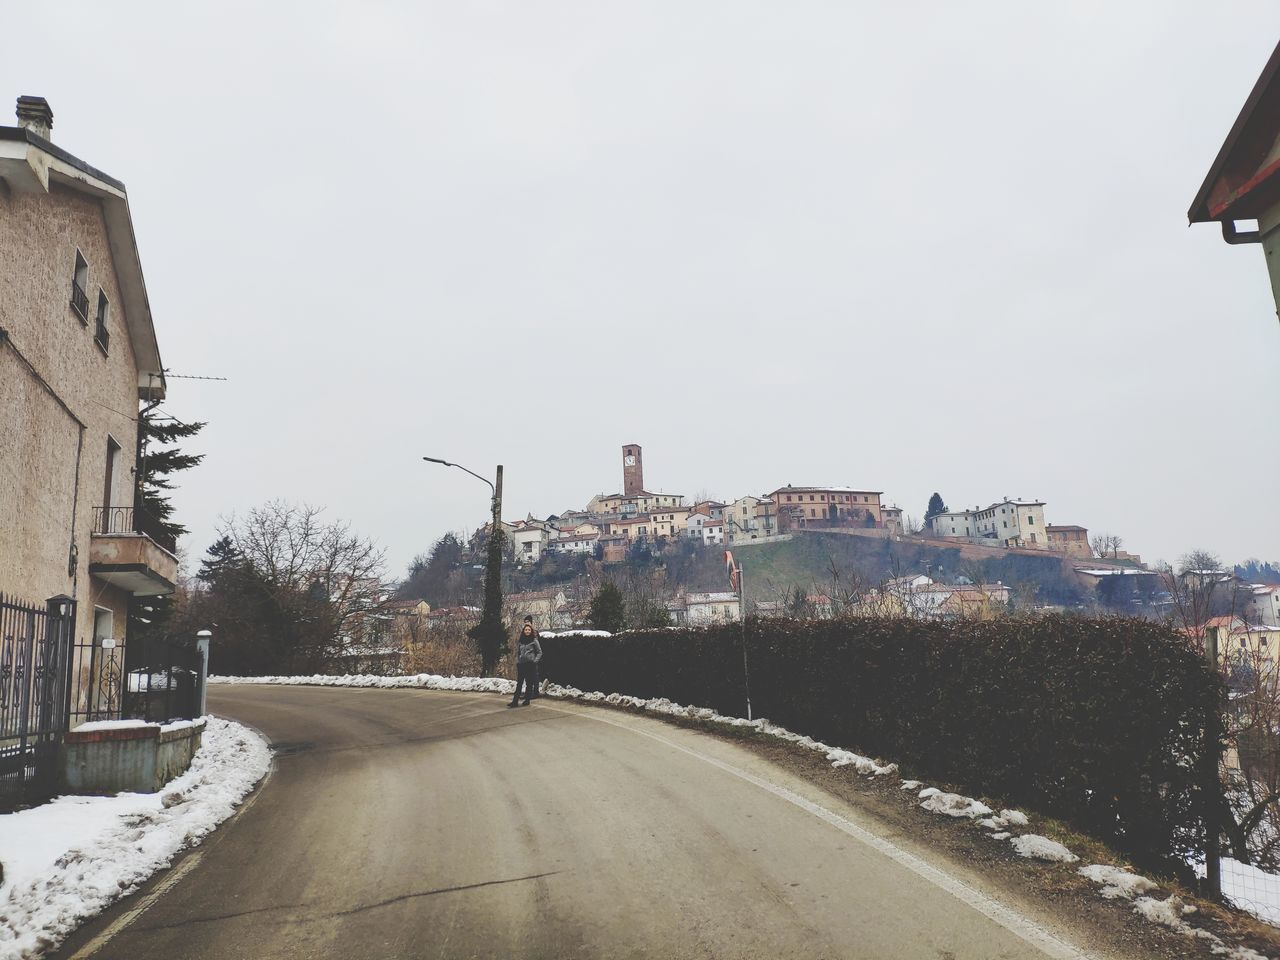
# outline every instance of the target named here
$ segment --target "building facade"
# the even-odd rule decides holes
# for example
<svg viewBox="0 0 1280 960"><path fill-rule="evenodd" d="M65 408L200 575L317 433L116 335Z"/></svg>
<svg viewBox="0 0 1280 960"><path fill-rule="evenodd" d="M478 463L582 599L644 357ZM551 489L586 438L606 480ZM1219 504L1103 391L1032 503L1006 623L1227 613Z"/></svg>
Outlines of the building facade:
<svg viewBox="0 0 1280 960"><path fill-rule="evenodd" d="M774 502L779 532L811 526L835 526L840 525L878 527L882 525L881 504L882 492L861 490L845 487L797 487L788 485L767 495Z"/></svg>
<svg viewBox="0 0 1280 960"><path fill-rule="evenodd" d="M1048 546L1050 550L1066 553L1070 557L1081 559L1092 559L1093 551L1089 541L1087 528L1076 525L1046 525L1045 529Z"/></svg>
<svg viewBox="0 0 1280 960"><path fill-rule="evenodd" d="M76 644L119 653L125 644L129 600L172 593L177 574L176 544L153 519L143 515L136 500L139 402L153 405L165 397L166 385L124 185L51 143L52 112L42 99L19 97L19 125L0 129L0 389L0 592L33 604L61 595L76 600Z"/></svg>
<svg viewBox="0 0 1280 960"><path fill-rule="evenodd" d="M993 540L1003 546L1049 548L1049 540L1045 522L1043 502L1005 499L984 508L938 514L929 521L930 532L936 537L954 537Z"/></svg>

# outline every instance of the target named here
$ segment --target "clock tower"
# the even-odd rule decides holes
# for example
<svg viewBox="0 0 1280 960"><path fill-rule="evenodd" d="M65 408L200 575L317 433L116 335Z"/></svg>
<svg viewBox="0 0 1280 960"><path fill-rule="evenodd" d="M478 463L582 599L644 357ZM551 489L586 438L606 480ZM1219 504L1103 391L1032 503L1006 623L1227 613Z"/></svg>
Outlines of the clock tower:
<svg viewBox="0 0 1280 960"><path fill-rule="evenodd" d="M624 481L623 490L624 496L631 497L638 495L644 490L643 477L642 454L640 445L630 444L623 447L623 477Z"/></svg>

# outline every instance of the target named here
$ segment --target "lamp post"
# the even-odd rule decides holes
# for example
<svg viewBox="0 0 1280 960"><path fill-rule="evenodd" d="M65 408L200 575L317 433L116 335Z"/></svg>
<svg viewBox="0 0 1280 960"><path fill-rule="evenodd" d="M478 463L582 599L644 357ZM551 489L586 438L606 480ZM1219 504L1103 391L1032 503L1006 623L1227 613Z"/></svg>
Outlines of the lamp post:
<svg viewBox="0 0 1280 960"><path fill-rule="evenodd" d="M479 643L482 660L482 676L491 674L503 652L505 633L501 618L502 606L501 577L502 550L501 529L501 506L503 475L503 466L497 464L495 482L490 481L464 466L441 459L423 456L424 461L460 469L491 487L492 495L492 521L488 549L485 586L485 596L481 622L467 634Z"/></svg>

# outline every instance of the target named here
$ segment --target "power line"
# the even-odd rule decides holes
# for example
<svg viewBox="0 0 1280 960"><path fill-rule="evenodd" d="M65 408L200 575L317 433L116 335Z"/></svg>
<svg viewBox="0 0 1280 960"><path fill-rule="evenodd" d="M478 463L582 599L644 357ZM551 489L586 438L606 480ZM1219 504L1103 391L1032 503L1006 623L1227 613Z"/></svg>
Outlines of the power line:
<svg viewBox="0 0 1280 960"><path fill-rule="evenodd" d="M211 381L227 381L229 378L218 376L184 375L173 374L166 371L163 375L168 379L185 379Z"/></svg>

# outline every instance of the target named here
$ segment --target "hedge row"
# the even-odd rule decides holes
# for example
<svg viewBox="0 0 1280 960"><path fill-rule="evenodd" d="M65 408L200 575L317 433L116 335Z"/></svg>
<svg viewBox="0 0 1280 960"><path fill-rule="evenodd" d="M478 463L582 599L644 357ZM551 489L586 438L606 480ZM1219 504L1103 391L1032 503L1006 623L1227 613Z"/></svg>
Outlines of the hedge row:
<svg viewBox="0 0 1280 960"><path fill-rule="evenodd" d="M1203 849L1203 729L1221 705L1221 684L1184 637L1164 627L1136 619L1051 616L1045 618L946 623L877 619L826 621L750 620L746 632L754 714L823 741L898 762L912 775L957 785L972 793L1021 804L1064 820L1118 848L1146 867L1182 872L1188 855ZM543 675L560 684L709 707L728 715L745 716L741 624L706 629L634 631L608 638L569 636L544 639Z"/></svg>

